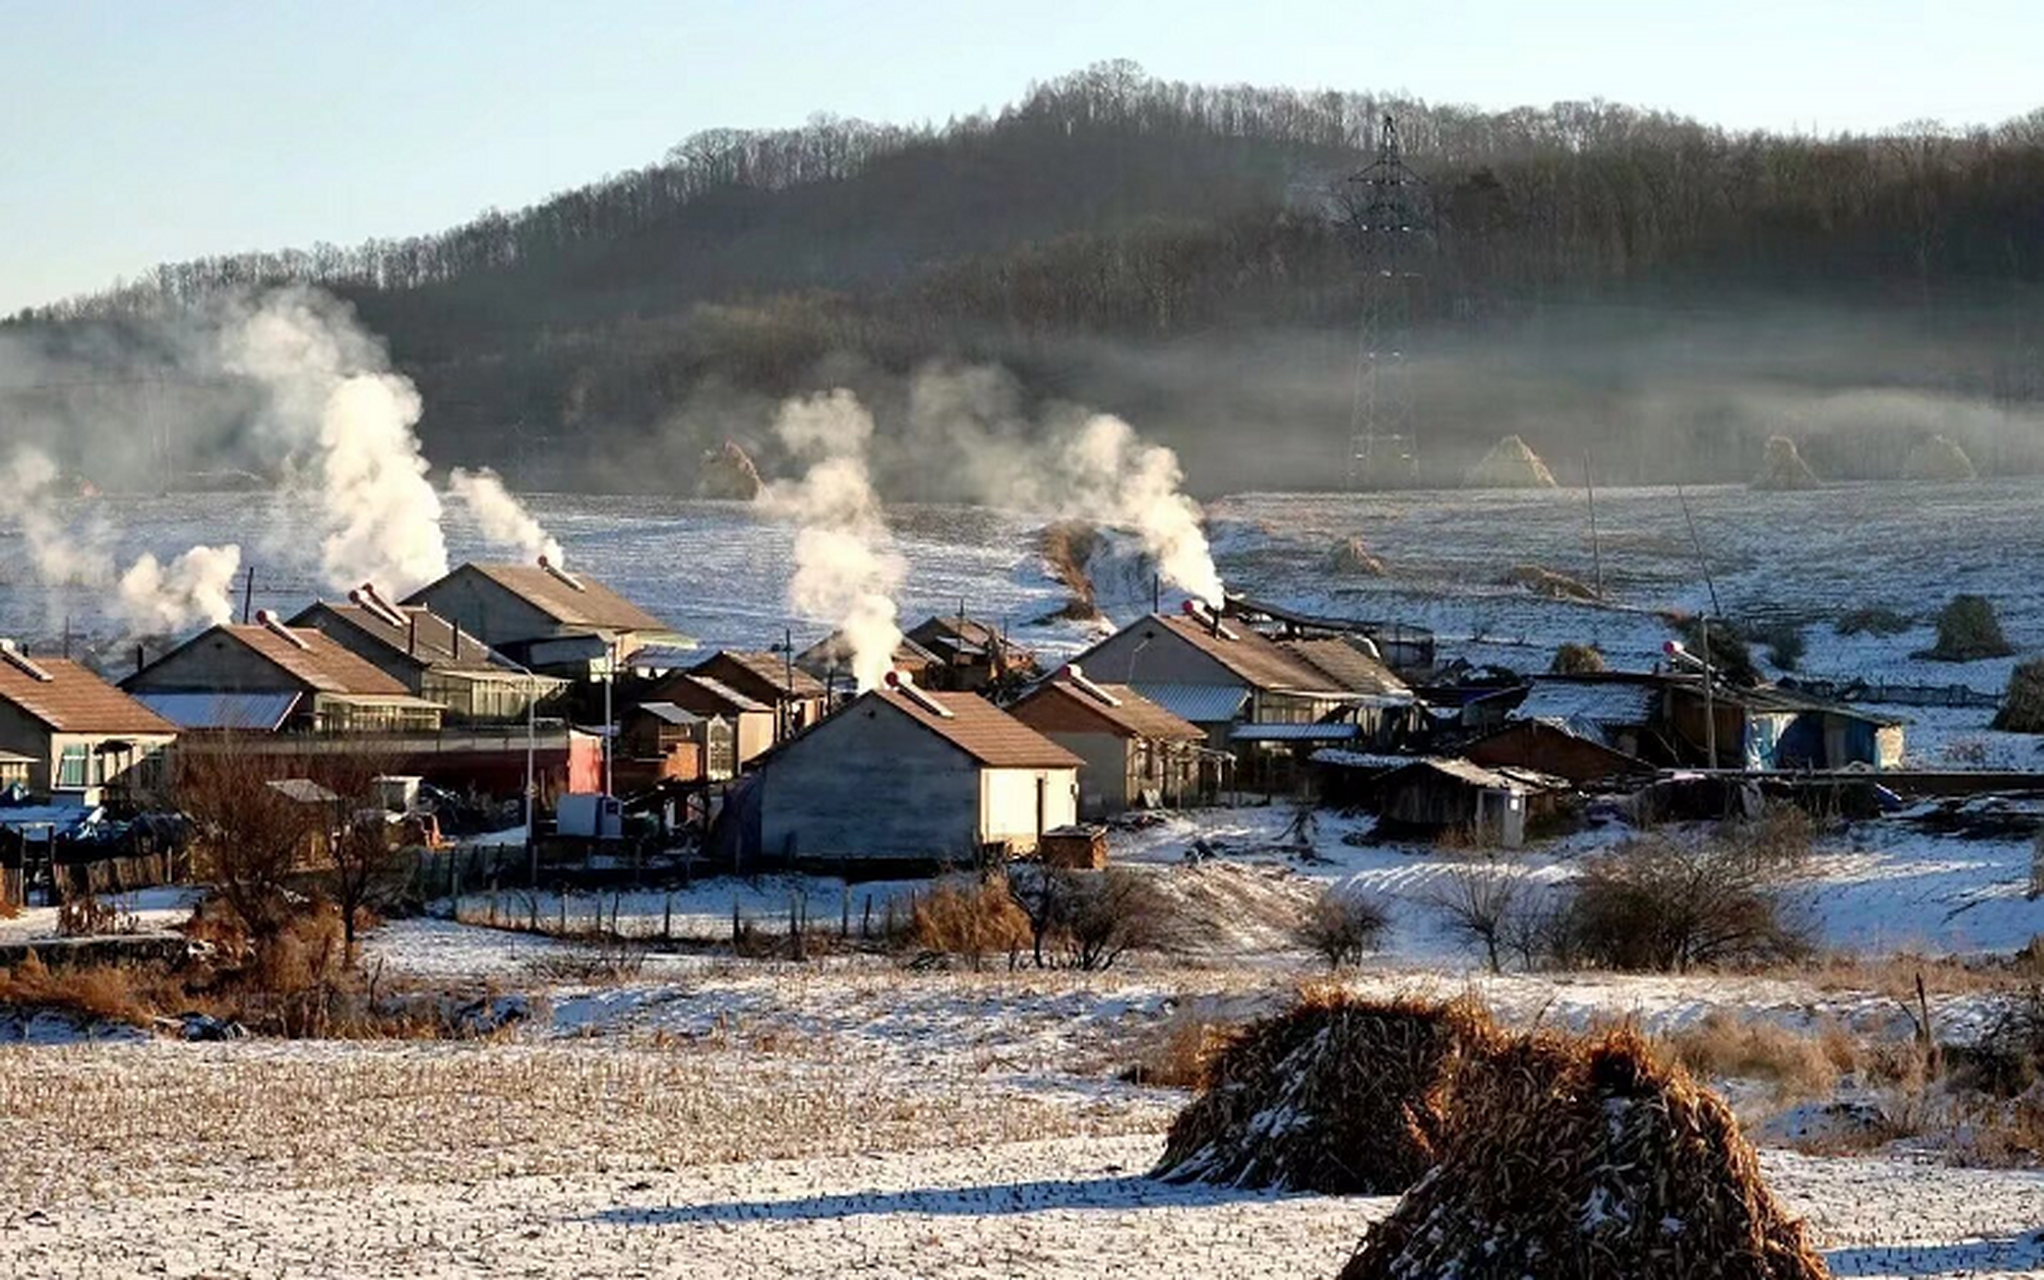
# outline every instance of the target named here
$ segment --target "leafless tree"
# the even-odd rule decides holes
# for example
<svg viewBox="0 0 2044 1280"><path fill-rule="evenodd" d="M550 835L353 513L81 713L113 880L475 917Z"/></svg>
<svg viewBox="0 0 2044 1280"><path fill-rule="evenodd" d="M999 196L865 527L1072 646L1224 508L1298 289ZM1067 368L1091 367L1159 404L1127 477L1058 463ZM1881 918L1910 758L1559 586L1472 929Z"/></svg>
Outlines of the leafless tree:
<svg viewBox="0 0 2044 1280"><path fill-rule="evenodd" d="M1512 931L1526 905L1529 889L1523 869L1491 859L1473 859L1459 863L1447 872L1429 895L1429 900L1445 917L1447 931L1453 936L1482 950L1489 972L1501 973L1504 953L1510 947Z"/></svg>

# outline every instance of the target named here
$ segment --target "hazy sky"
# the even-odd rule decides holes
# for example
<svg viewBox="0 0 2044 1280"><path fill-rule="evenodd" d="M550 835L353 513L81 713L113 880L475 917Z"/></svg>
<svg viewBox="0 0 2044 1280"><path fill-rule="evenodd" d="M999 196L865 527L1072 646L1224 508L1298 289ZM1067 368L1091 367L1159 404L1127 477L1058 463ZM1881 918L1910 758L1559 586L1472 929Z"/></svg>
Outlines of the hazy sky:
<svg viewBox="0 0 2044 1280"><path fill-rule="evenodd" d="M510 0L179 0L0 0L0 312L103 285L169 258L434 231L492 205L513 208L606 173L647 163L688 133L710 126L789 126L818 111L892 121L937 120L1014 100L1029 84L1105 58L1129 57L1166 79L1408 91L1427 99L1499 107L1595 97L1673 110L1730 126L1824 131L1877 129L1916 118L1993 122L2044 106L2044 2L1750 1L1533 4L1532 0L1342 0L1338 3L1082 0L857 0L716 4L674 0L526 3Z"/></svg>

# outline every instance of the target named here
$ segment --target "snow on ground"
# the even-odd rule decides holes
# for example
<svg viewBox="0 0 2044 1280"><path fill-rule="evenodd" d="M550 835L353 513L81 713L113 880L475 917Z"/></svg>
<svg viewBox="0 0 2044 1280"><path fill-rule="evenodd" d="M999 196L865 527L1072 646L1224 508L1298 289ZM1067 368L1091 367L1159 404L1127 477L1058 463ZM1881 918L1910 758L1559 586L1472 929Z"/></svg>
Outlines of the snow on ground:
<svg viewBox="0 0 2044 1280"><path fill-rule="evenodd" d="M198 894L185 886L147 889L104 897L100 902L116 911L124 929L135 932L156 932L165 930L189 918ZM0 917L0 943L28 942L58 936L58 909L53 906L27 906L11 917Z"/></svg>

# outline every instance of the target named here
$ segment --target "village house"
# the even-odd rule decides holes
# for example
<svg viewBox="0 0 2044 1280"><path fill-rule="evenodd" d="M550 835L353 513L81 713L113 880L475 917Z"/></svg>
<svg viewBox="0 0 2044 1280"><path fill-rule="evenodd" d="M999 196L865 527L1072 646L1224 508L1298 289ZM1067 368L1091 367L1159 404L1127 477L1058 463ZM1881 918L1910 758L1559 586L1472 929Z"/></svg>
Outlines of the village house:
<svg viewBox="0 0 2044 1280"><path fill-rule="evenodd" d="M1085 761L1080 777L1079 817L1090 820L1112 816L1134 807L1178 806L1199 801L1219 789L1217 754L1205 749L1206 732L1145 698L1128 685L1095 683L1074 663L1037 684L1008 710L1014 717ZM1202 775L1209 770L1216 775L1211 790Z"/></svg>
<svg viewBox="0 0 2044 1280"><path fill-rule="evenodd" d="M748 853L771 861L820 866L966 864L994 852L1031 853L1044 833L1076 821L1080 757L975 694L926 691L902 681L862 695L812 730L781 745L759 764L743 805L756 825Z"/></svg>
<svg viewBox="0 0 2044 1280"><path fill-rule="evenodd" d="M166 755L178 735L176 727L81 665L63 658L29 657L10 641L0 641L0 752L11 766L5 778L39 794L76 793L93 804L101 788L137 796L152 793L167 785Z"/></svg>
<svg viewBox="0 0 2044 1280"><path fill-rule="evenodd" d="M788 655L759 651L721 650L689 668L692 674L708 677L743 696L773 709L776 714L776 741L791 736L819 722L828 709L826 689L820 680L791 661Z"/></svg>
<svg viewBox="0 0 2044 1280"><path fill-rule="evenodd" d="M587 574L572 574L542 559L534 565L466 563L408 597L403 603L422 606L526 667L576 680L598 680L644 647L689 648L694 642Z"/></svg>
<svg viewBox="0 0 2044 1280"><path fill-rule="evenodd" d="M160 716L182 729L351 735L439 731L444 713L439 705L413 694L403 683L316 628L286 626L265 611L254 624L219 624L202 632L121 681L122 687Z"/></svg>
<svg viewBox="0 0 2044 1280"><path fill-rule="evenodd" d="M663 782L720 781L734 777L737 765L736 733L729 721L720 716L698 714L666 701L642 702L628 711L621 721L619 735L620 750L614 766L620 792L632 792Z"/></svg>
<svg viewBox="0 0 2044 1280"><path fill-rule="evenodd" d="M1669 672L1607 672L1581 675L1536 677L1510 719L1546 722L1656 765L1757 770L1832 770L1856 767L1891 769L1901 764L1905 721L1773 686L1747 688L1715 682L1707 695L1700 675ZM1711 721L1715 720L1716 760L1710 760Z"/></svg>
<svg viewBox="0 0 2044 1280"><path fill-rule="evenodd" d="M1011 644L996 626L961 615L933 616L906 632L906 639L933 655L937 661L917 677L926 687L963 692L978 692L1034 670L1036 662L1033 652L1024 647Z"/></svg>
<svg viewBox="0 0 2044 1280"><path fill-rule="evenodd" d="M834 631L796 656L795 667L809 673L823 683L831 701L849 692L855 692L851 645L841 630ZM916 682L920 688L928 682L933 671L943 663L937 655L904 636L897 644L892 655L889 668Z"/></svg>
<svg viewBox="0 0 2044 1280"><path fill-rule="evenodd" d="M405 685L409 692L443 707L447 723L515 723L559 698L568 683L557 678L518 670L497 659L485 643L424 606L392 604L367 583L342 602L317 601L288 621L290 627L316 629Z"/></svg>
<svg viewBox="0 0 2044 1280"><path fill-rule="evenodd" d="M1531 769L1563 778L1579 788L1611 788L1652 779L1656 771L1654 766L1544 720L1514 720L1468 743L1462 749L1462 755L1474 764L1494 769L1511 767Z"/></svg>
<svg viewBox="0 0 2044 1280"><path fill-rule="evenodd" d="M640 700L640 704L665 703L700 716L713 716L724 720L734 731L737 765L741 768L774 746L776 738L776 712L774 707L745 695L715 677L684 671L660 681Z"/></svg>
<svg viewBox="0 0 2044 1280"><path fill-rule="evenodd" d="M1479 841L1509 848L1521 847L1534 824L1556 813L1572 792L1566 780L1531 770L1509 767L1490 769L1461 758L1425 757L1388 771L1373 784L1378 797L1379 831L1389 834L1436 835L1449 832L1466 832Z"/></svg>

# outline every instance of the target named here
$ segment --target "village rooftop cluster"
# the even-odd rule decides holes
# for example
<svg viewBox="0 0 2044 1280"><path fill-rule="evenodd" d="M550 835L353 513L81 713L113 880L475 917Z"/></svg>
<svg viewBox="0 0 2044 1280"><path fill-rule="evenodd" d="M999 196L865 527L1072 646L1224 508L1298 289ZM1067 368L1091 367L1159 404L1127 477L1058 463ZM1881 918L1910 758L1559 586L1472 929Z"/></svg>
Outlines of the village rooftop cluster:
<svg viewBox="0 0 2044 1280"><path fill-rule="evenodd" d="M1129 811L1296 795L1374 812L1388 836L1467 831L1509 848L1598 795L1645 795L1660 814L1725 812L1728 787L1812 790L1866 809L1893 797L1873 780L1902 762L1903 722L1786 687L1738 687L1674 644L1657 670L1518 676L1439 663L1431 634L1413 628L1312 616L1233 596L1220 612L1196 604L1139 618L1051 671L997 626L962 615L931 617L905 633L883 687L854 692L844 638L706 653L673 627L589 576L534 564L465 564L400 601L369 584L283 619L267 612L206 628L110 682L77 662L0 647L0 811L9 898L103 883L90 864L122 858L119 888L135 888L135 844L162 829L137 817L175 812L176 761L226 755L253 761L268 782L317 802L320 757L367 755L385 771L375 795L407 837L437 846L468 835L501 851L490 876L512 882L610 841L714 870L817 869L855 877L991 864L1016 856L1103 866L1108 824ZM168 857L148 864L162 878L180 874Z"/></svg>

